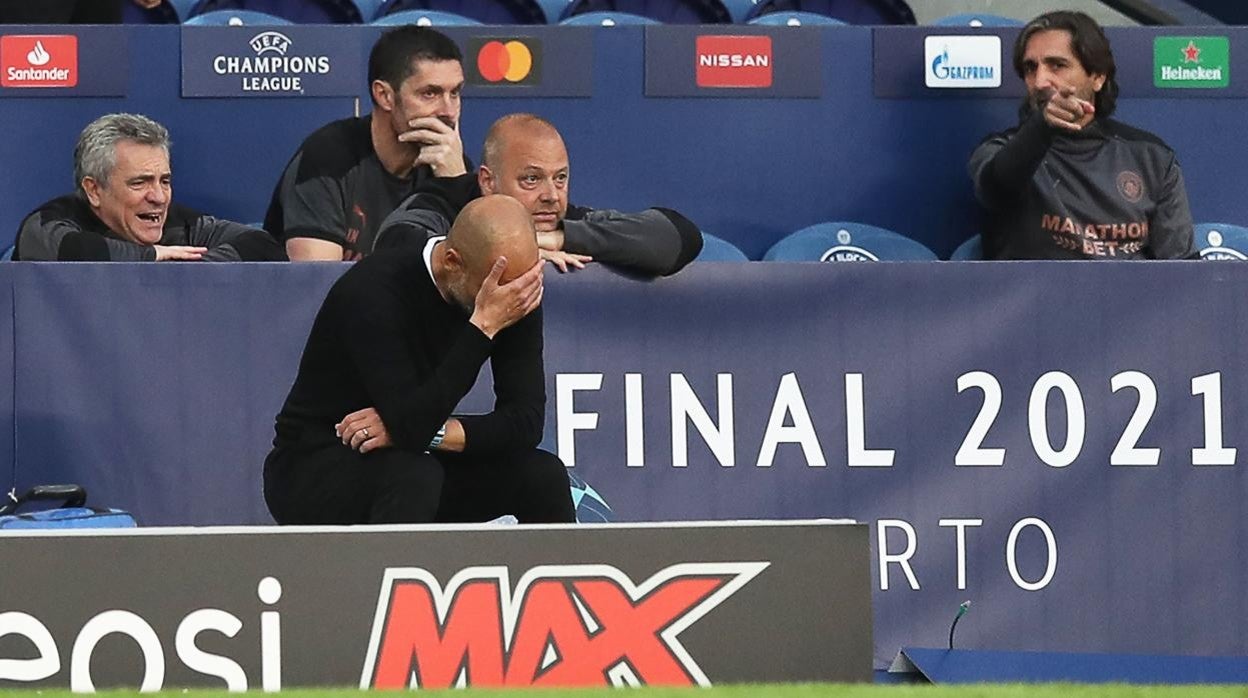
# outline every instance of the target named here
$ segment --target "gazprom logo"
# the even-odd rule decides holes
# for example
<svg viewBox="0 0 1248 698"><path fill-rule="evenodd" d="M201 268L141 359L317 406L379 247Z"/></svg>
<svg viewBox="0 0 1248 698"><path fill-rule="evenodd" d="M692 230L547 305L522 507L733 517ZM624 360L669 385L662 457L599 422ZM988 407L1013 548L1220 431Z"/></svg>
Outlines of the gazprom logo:
<svg viewBox="0 0 1248 698"><path fill-rule="evenodd" d="M956 36L938 35L925 37L925 85L931 88L995 88L1001 86L1001 38L995 35L971 36Z"/></svg>

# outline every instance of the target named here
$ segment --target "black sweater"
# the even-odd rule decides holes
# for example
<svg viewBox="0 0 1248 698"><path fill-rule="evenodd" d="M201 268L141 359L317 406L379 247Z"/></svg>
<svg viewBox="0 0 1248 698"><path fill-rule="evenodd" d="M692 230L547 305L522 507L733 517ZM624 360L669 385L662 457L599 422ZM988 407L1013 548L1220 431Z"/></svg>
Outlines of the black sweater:
<svg viewBox="0 0 1248 698"><path fill-rule="evenodd" d="M122 239L97 217L83 198L70 194L49 201L28 215L19 228L14 260L41 261L155 261L155 248ZM202 214L190 208L171 202L158 246L190 245L210 248L201 258L205 261L286 261L287 257L281 246L264 231L230 221Z"/></svg>
<svg viewBox="0 0 1248 698"><path fill-rule="evenodd" d="M437 238L426 245L376 253L355 264L331 288L314 322L293 387L276 420L275 448L316 448L335 441L334 425L349 413L371 406L377 409L395 447L423 452L441 425L474 384L486 359L491 360L496 400L493 413L459 417L465 432L465 454L496 454L534 448L542 438L545 404L541 307L491 340L470 322L465 310L444 300L432 281L426 259Z"/></svg>
<svg viewBox="0 0 1248 698"><path fill-rule="evenodd" d="M1197 257L1193 235L1193 224L1180 167L1173 151L1154 135L1107 118L1098 118L1079 132L1058 131L1048 125L1039 111L1033 111L1014 129L987 137L972 154L969 166L977 197L987 210L983 234L984 250L987 259L1165 259Z"/></svg>

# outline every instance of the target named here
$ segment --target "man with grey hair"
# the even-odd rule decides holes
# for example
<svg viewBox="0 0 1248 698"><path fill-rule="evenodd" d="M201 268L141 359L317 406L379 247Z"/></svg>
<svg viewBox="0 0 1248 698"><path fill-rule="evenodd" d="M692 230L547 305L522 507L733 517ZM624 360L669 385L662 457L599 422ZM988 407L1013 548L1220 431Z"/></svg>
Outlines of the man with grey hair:
<svg viewBox="0 0 1248 698"><path fill-rule="evenodd" d="M76 192L48 201L26 217L19 229L13 259L35 261L284 261L282 248L267 232L203 214L172 202L168 130L146 116L121 113L104 115L88 125L80 135L74 152Z"/></svg>

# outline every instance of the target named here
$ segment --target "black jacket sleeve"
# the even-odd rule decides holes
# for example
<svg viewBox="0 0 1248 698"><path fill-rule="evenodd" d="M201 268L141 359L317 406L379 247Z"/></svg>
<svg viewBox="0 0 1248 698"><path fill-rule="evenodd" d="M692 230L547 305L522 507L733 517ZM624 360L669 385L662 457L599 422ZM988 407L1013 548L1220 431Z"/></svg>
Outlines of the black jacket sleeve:
<svg viewBox="0 0 1248 698"><path fill-rule="evenodd" d="M987 137L973 152L968 165L969 173L974 183L976 196L985 207L994 208L1008 202L1021 193L1042 162L1052 143L1053 133L1051 127L1044 121L1042 112L1036 110L1016 129Z"/></svg>
<svg viewBox="0 0 1248 698"><path fill-rule="evenodd" d="M197 218L189 225L187 230L188 244L210 248L201 258L205 261L288 261L287 256L281 244L267 232L238 223L205 215Z"/></svg>
<svg viewBox="0 0 1248 698"><path fill-rule="evenodd" d="M374 251L399 248L411 245L423 245L429 237L446 234L461 209L480 195L475 173L471 170L466 174L456 177L428 177L418 185L415 192L384 219L378 231L374 245Z"/></svg>
<svg viewBox="0 0 1248 698"><path fill-rule="evenodd" d="M568 215L563 222L564 240L563 249L567 252L592 256L595 261L647 277L672 275L682 269L700 253L703 244L702 235L697 226L678 212L664 208L651 208L637 213L569 207Z"/></svg>
<svg viewBox="0 0 1248 698"><path fill-rule="evenodd" d="M540 306L524 318L496 335L490 361L494 381L495 403L493 411L484 415L458 416L465 434L465 453L487 455L536 448L542 438L544 428L545 396L543 348L542 311Z"/></svg>

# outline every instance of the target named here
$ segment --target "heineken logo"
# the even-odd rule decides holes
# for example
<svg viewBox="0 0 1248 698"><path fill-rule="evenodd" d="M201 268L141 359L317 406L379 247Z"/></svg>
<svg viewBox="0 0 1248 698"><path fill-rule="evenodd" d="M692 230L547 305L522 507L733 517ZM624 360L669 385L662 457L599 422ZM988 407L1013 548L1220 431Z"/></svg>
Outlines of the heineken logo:
<svg viewBox="0 0 1248 698"><path fill-rule="evenodd" d="M1226 88L1229 84L1229 39L1225 37L1182 37L1167 36L1154 38L1154 85L1159 88Z"/></svg>

